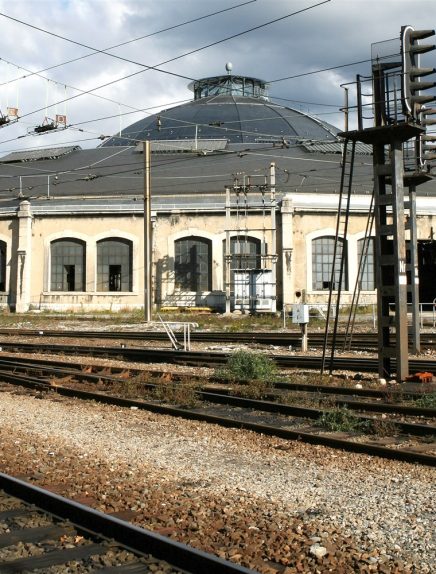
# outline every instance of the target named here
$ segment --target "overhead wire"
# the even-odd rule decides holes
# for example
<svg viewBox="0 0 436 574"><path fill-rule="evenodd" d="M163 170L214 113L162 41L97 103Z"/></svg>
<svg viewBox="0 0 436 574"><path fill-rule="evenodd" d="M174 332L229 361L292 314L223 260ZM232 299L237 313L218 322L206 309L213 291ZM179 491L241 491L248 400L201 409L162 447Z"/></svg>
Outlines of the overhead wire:
<svg viewBox="0 0 436 574"><path fill-rule="evenodd" d="M355 62L332 67L328 68L325 68L320 70L308 72L303 74L304 75L310 74L317 73L328 70L335 69L342 67L354 65L358 63L364 62L369 60L362 60L359 62ZM311 102L301 102L300 100L300 103L306 103L309 105L327 105L325 106L337 107L333 104L323 104ZM276 19L270 22L254 28L251 28L249 31L269 24L270 23L290 16L288 15L277 19ZM283 79L287 79L291 78L291 75L290 77L270 81L269 83L280 81ZM80 122L83 123L90 123L93 121L100 121L97 119L95 120L90 120L86 122ZM302 77L301 76L301 74L293 76L292 77ZM320 113L316 114L313 115L326 115L326 113L323 114ZM301 11L303 11L311 8L313 7L308 7ZM206 48L204 47L196 50L194 51L197 51ZM0 142L1 143L6 143L12 140L6 140L6 142ZM103 52L103 50L99 50L101 51L96 51L95 53ZM240 35L244 33L247 33L247 31L237 34ZM43 31L47 33L51 33L50 32L40 29ZM288 100L290 101L294 101L299 102L298 100ZM286 100L285 98L278 98L276 99L281 99ZM126 112L129 113L136 113L136 111L134 112ZM176 59L180 57L183 57L183 54L182 56L178 56ZM221 42L226 40L226 39L219 41ZM87 92L83 92L83 94L89 93ZM59 102L63 104L63 101ZM325 3L324 1L320 4ZM79 97L77 96L73 96L74 99L74 97ZM78 124L72 124L75 125L80 125ZM293 15L297 13L293 13L292 15ZM69 41L71 40L67 39L65 39ZM51 106L55 105L57 104L51 104L53 105ZM138 109L137 111L142 111ZM164 65L162 64L157 64L160 65ZM35 112L30 112L33 113L37 113ZM72 99L72 98L68 98L68 99ZM303 113L305 112L301 112L299 113ZM300 11L296 12L299 13ZM209 44L207 47L210 46ZM115 117L115 114L114 116L111 117ZM94 88L97 89L99 88ZM37 110L40 111L42 110ZM30 114L25 114L28 115Z"/></svg>
<svg viewBox="0 0 436 574"><path fill-rule="evenodd" d="M67 61L35 72L23 67L4 58L0 58L0 60L19 69L26 71L27 75L0 83L0 87L36 75L53 83L64 86L79 91L84 91L68 84L64 82L57 81L42 75L42 73L62 66L74 62L87 58L99 53L103 53L108 50L120 47L155 35L181 27L185 25L199 21L252 3L258 0L249 0L240 4L224 9L162 29L158 31L112 46L103 50L97 50L89 54L76 58ZM144 110L126 104L118 102L110 98L97 94L93 93L89 95L126 107L129 107L136 111L131 113L140 112Z"/></svg>
<svg viewBox="0 0 436 574"><path fill-rule="evenodd" d="M117 171L106 174L93 174L89 179L101 179L117 177L120 178L125 178L126 173L138 174L138 180L142 181L143 173L143 161L137 164L119 164L111 165L110 168L126 166L128 165L130 169ZM301 175L306 174L306 177L313 178L324 179L328 181L329 183L322 184L318 183L317 187L329 186L331 190L331 182L337 182L340 180L336 180L322 176L313 175L320 170L312 168L309 170L300 170L291 173L290 175ZM36 174L36 177L40 176L55 175L70 175L90 168L90 164L72 170L60 171L62 170L54 171L52 170L48 172L42 169L43 173ZM174 164L178 164L184 162L192 161L192 156L177 158L170 161L165 157L165 161L160 162L154 162L154 167L156 168L162 165L168 166ZM179 180L183 178L183 176L157 176L155 180ZM68 179L64 181L57 182L56 185L66 184L84 180L89 178L80 177L75 179ZM223 181L227 181L231 174L227 172L213 176L209 173L204 177L223 177ZM335 167L323 167L322 173L329 170L337 169L336 166L340 164L340 160L329 162L335 164ZM35 174L31 174L22 176L14 175L11 178L24 178L35 177ZM302 159L300 158L292 158L289 156L277 156L275 157L281 160L292 159ZM361 187L365 186L365 181L356 182L355 187ZM38 187L45 187L45 183L30 186L31 190ZM270 159L273 155L269 154L261 154L257 153L256 155L261 155ZM286 186L286 183L281 187L285 188L294 189L295 185ZM8 188L0 190L1 191L13 191L18 188ZM326 160L318 160L314 158L311 158L314 163ZM368 183L366 187L372 184L372 179L368 179ZM31 167L23 166L19 166L25 169L31 169ZM125 195L125 190L123 190L123 194L117 194L121 197ZM191 179L192 183L192 177L187 175L186 179ZM95 193L102 193L101 188ZM176 187L173 182L170 187ZM209 156L212 158L221 156ZM360 165L366 165L363 161ZM156 189L161 186L155 186ZM102 160L108 159L109 156ZM249 151L247 155L251 155ZM372 165L368 163L367 165Z"/></svg>
<svg viewBox="0 0 436 574"><path fill-rule="evenodd" d="M148 34L102 49L96 49L92 48L92 53L81 56L31 73L29 75L13 79L6 82L0 83L0 87L7 84L27 78L33 75L39 75L44 72L52 70L65 65L85 59L97 54L107 54L107 51L121 47L171 30L215 16L258 1L256 0L247 0L245 2L223 9L174 25L170 26ZM30 24L25 24L28 25L41 31L41 29ZM56 34L57 38L66 39ZM22 21L16 20L18 22L22 24ZM4 14L0 14L6 17Z"/></svg>
<svg viewBox="0 0 436 574"><path fill-rule="evenodd" d="M321 4L325 3L326 2L321 2ZM354 63L352 64L346 64L349 65L353 65ZM322 70L319 71L325 71L326 69ZM333 107L335 106L331 104L332 108ZM273 80L276 81L281 81L279 80ZM313 103L312 103L314 105L318 105ZM314 72L309 72L312 73L316 73ZM162 65L164 64L160 64L158 65ZM344 66L340 66L338 67L342 67ZM332 69L334 68L330 68L328 69ZM129 113L133 113L135 112L131 112ZM242 133L242 130L238 130L241 131ZM268 24L263 24L266 25ZM193 125L195 124L190 124ZM329 1L331 0L327 0ZM238 35L240 35L239 33ZM159 71L161 71L160 69ZM295 77L297 77L296 75ZM69 97L68 99L70 99ZM53 103L52 105L54 105ZM326 105L328 105L327 103Z"/></svg>
<svg viewBox="0 0 436 574"><path fill-rule="evenodd" d="M146 68L126 75L91 89L62 100L55 102L49 106L52 107L88 94L123 80L133 77L150 70L165 73L186 79L195 80L192 78L160 69L159 67L177 60L238 37L262 28L307 11L324 4L331 2L331 0L322 0L322 1L291 13L226 37L195 49L189 51L175 57L151 66L112 54L103 51L104 54ZM0 16L4 17L47 34L86 48L97 51L92 47L46 30L0 12ZM44 108L39 108L20 117L26 117L44 110Z"/></svg>

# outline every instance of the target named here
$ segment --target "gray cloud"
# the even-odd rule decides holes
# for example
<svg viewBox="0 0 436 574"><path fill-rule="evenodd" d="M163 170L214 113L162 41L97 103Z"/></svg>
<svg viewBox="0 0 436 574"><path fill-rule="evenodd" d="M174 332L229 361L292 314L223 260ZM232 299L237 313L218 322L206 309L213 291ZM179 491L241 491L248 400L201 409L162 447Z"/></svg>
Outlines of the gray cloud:
<svg viewBox="0 0 436 574"><path fill-rule="evenodd" d="M161 69L189 77L196 78L224 73L225 61L233 61L234 73L272 80L369 58L371 43L398 37L402 25L410 24L418 28L427 28L436 21L435 0L333 0L328 3L166 64ZM171 102L191 98L191 93L186 89L187 80L154 71L147 71L95 92L120 104L109 102L90 95L81 96L66 104L69 123L78 124L83 133L72 130L41 137L26 136L28 130L44 121L45 109L27 116L31 112L56 101L79 93L63 84L87 90L141 70L138 66L100 54L44 72L47 77L62 84L57 86L34 76L0 87L1 110L17 101L23 118L18 124L0 130L0 154L8 150L89 138L102 133L112 134L119 129L119 117L103 121L90 121L106 116L116 116L133 108L169 107ZM237 4L240 0L104 0L14 0L0 0L1 12L52 32L101 49ZM258 0L253 3L219 15L144 39L114 50L115 54L149 65L154 65L317 3L312 0ZM88 50L2 17L2 33L0 37L0 83L25 75L24 71L4 63L4 59L35 71L87 54ZM354 66L271 84L270 96L301 101L288 104L339 125L342 119L335 109L313 103L342 105L343 94L338 84L354 80L356 73L370 74L370 64ZM123 127L138 119L142 113L120 119ZM66 107L48 108L47 115L64 112ZM94 146L98 139L80 145Z"/></svg>

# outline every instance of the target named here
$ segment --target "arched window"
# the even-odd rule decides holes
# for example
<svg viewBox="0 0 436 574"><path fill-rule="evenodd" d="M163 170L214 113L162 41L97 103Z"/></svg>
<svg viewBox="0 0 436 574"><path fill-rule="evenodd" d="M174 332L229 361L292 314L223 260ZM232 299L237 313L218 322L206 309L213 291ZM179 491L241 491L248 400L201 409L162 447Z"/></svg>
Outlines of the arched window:
<svg viewBox="0 0 436 574"><path fill-rule="evenodd" d="M245 236L238 236L230 238L231 267L231 270L261 269L261 241L256 238ZM225 240L224 242L224 249L225 247Z"/></svg>
<svg viewBox="0 0 436 574"><path fill-rule="evenodd" d="M51 261L51 280L50 287L51 291L85 291L85 256L86 248L84 242L76 239L60 239L52 242L50 247Z"/></svg>
<svg viewBox="0 0 436 574"><path fill-rule="evenodd" d="M6 264L7 250L7 246L5 242L4 241L0 241L0 291L2 292L6 291Z"/></svg>
<svg viewBox="0 0 436 574"><path fill-rule="evenodd" d="M132 291L132 242L121 238L109 238L97 242L97 291L109 292L126 291Z"/></svg>
<svg viewBox="0 0 436 574"><path fill-rule="evenodd" d="M234 289L234 271L236 270L240 271L257 269L261 269L261 242L259 239L247 236L235 236L230 239L230 277L229 279L232 292ZM226 266L226 242L224 239L223 244L223 252L224 256L223 267L223 276L225 281L227 267Z"/></svg>
<svg viewBox="0 0 436 574"><path fill-rule="evenodd" d="M175 240L175 287L181 289L194 292L211 291L211 244L210 240L193 236Z"/></svg>
<svg viewBox="0 0 436 574"><path fill-rule="evenodd" d="M359 240L357 244L358 248L358 256L359 266L361 270L360 273L360 289L363 290L371 291L375 289L375 267L374 244L374 238L367 238L367 240L363 239ZM361 264L360 262L362 258L364 258ZM364 249L366 253L365 255Z"/></svg>
<svg viewBox="0 0 436 574"><path fill-rule="evenodd" d="M333 262L335 238L331 236L324 236L312 240L312 290L329 290L330 286ZM333 289L337 291L339 280L342 252L344 243L343 239L339 238L337 247L333 285ZM343 273L342 289L348 290L348 271L347 258L345 258Z"/></svg>

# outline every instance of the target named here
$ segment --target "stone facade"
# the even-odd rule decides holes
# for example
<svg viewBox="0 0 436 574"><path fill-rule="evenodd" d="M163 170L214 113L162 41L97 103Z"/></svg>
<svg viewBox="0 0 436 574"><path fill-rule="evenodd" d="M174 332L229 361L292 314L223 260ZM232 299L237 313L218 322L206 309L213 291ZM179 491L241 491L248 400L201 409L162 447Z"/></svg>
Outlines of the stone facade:
<svg viewBox="0 0 436 574"><path fill-rule="evenodd" d="M6 245L5 290L0 296L0 305L21 312L31 309L47 309L69 311L83 311L108 309L116 311L144 307L144 219L139 204L136 210L105 211L104 215L83 209L78 213L61 209L44 210L40 203L36 210L29 201L22 201L16 211L0 212L0 240ZM221 311L225 311L225 250L226 230L229 225L223 206L206 212L186 207L178 210L158 209L152 213L153 229L152 248L153 270L153 303L158 306L192 306L209 307ZM276 288L277 310L301 300L314 304L326 304L328 294L326 290L317 291L313 289L312 274L312 241L318 237L335 235L337 199L335 195L291 194L279 201L276 222L277 260ZM206 292L184 292L175 288L174 258L176 241L191 235L211 241L211 289ZM51 286L51 242L61 238L80 240L86 247L85 291L52 291ZM131 243L131 291L97 291L97 241L116 237ZM364 238L369 206L369 196L354 196L348 230L348 287L343 293L343 303L349 303L352 297L358 266L358 240ZM428 240L436 227L436 198L418 198L418 240ZM253 210L244 222L244 233L253 238L265 242L270 254L273 240L271 227L265 224L265 213ZM361 293L360 303L373 303L376 299L375 290ZM231 237L241 232L232 224Z"/></svg>

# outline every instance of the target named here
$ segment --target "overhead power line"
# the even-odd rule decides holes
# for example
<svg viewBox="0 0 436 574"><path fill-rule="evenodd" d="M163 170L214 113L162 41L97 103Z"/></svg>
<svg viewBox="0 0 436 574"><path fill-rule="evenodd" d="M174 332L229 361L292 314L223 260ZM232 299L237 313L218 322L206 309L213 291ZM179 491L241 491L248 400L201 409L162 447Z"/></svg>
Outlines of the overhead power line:
<svg viewBox="0 0 436 574"><path fill-rule="evenodd" d="M339 69L349 67L366 63L372 62L372 58L362 60L353 62L324 68L301 73L268 81L269 84L275 83L291 79L294 79L302 77ZM401 56L400 52L381 57L377 57L379 61L388 60L394 56Z"/></svg>
<svg viewBox="0 0 436 574"><path fill-rule="evenodd" d="M0 87L7 84L27 78L33 75L39 75L47 71L52 70L65 65L85 59L97 54L103 54L116 56L112 54L108 54L108 50L115 49L162 33L168 31L202 20L206 19L219 14L256 2L258 0L249 0L240 4L199 17L168 27L162 29L152 33L114 45L108 47L100 50L96 49L93 49L92 53L88 54L33 72L26 70L29 74L28 76L24 76L10 80L6 82L0 83ZM32 25L13 18L4 14L0 14L3 16L41 31L48 33L49 32ZM51 34L61 39L66 40L61 36L53 33ZM77 44L83 45L73 40L68 40Z"/></svg>
<svg viewBox="0 0 436 574"><path fill-rule="evenodd" d="M158 67L217 45L278 22L307 11L319 6L330 2L332 0L324 0L315 4L256 26L208 44L152 66L148 65L102 51L106 55L146 68L121 77L91 89L54 103L48 107L52 107L70 101L86 94L90 94L97 90L130 78L138 75L146 71L151 70L180 77L186 79L193 80L193 78L162 70ZM47 34L94 51L99 52L97 49L46 30L0 12L0 16L4 17ZM37 113L46 109L46 106L23 115L21 118Z"/></svg>

